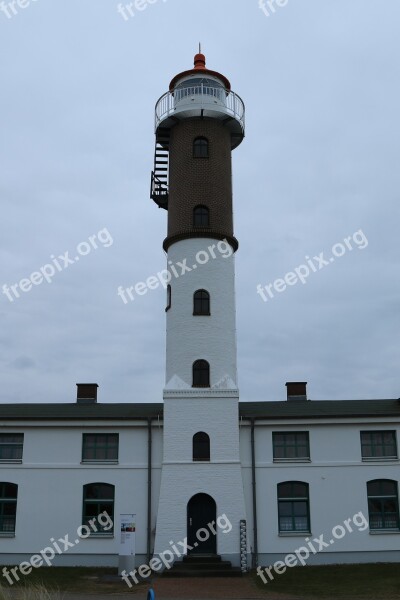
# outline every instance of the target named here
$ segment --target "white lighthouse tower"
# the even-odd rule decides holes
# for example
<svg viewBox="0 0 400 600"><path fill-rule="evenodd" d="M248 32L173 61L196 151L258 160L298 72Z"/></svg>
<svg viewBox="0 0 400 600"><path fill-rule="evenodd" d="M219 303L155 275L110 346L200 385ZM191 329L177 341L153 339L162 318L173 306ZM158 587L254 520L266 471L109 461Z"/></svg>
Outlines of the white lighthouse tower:
<svg viewBox="0 0 400 600"><path fill-rule="evenodd" d="M233 231L231 153L244 139L244 103L231 89L229 81L221 74L207 69L204 54L196 54L194 68L174 76L168 92L161 97L156 106L156 140L155 163L152 179L151 196L158 205L168 211L168 233L163 246L168 255L168 268L170 275L167 298L166 382L164 392L164 454L154 553L159 555L187 537L189 555L219 555L238 567L240 563L240 524L246 517L239 451L239 395L237 381L234 254L239 246Z"/></svg>

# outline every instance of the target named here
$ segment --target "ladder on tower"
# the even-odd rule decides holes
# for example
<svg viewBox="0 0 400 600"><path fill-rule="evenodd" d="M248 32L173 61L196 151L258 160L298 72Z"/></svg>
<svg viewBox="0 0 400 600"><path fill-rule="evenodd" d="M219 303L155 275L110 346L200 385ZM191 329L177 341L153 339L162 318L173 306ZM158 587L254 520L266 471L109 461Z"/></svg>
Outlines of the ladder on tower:
<svg viewBox="0 0 400 600"><path fill-rule="evenodd" d="M169 152L170 130L166 128L158 128L156 135L156 139L154 163L154 169L151 176L151 187L150 196L160 208L168 209L168 202L169 186L168 182L169 162Z"/></svg>

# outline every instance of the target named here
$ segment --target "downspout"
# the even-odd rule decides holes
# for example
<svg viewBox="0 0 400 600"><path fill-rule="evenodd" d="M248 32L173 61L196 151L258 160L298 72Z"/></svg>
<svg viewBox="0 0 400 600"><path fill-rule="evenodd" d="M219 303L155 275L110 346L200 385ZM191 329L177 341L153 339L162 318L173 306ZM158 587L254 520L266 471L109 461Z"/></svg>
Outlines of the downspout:
<svg viewBox="0 0 400 600"><path fill-rule="evenodd" d="M252 489L253 511L253 529L254 541L253 564L253 568L256 568L258 565L258 541L257 518L257 509L256 486L256 476L255 453L255 421L253 417L251 420L251 450L252 472Z"/></svg>
<svg viewBox="0 0 400 600"><path fill-rule="evenodd" d="M151 512L152 496L152 418L148 418L148 480L147 503L147 562L148 564L151 558L151 534L152 516Z"/></svg>

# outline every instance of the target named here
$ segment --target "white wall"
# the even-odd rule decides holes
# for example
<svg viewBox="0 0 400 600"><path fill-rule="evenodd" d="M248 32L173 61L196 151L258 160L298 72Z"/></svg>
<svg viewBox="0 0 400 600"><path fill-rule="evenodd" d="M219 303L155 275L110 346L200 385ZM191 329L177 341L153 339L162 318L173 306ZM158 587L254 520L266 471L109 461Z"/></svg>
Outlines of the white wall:
<svg viewBox="0 0 400 600"><path fill-rule="evenodd" d="M180 387L190 388L192 384L192 365L196 359L206 359L210 364L211 385L230 389L237 386L236 354L235 273L233 252L230 257L224 258L223 253L227 255L233 250L226 244L222 245L223 255L217 248L218 240L203 238L195 239L191 238L174 244L169 248L168 259L175 265L187 258L187 264L191 269L195 264L198 268L171 280L172 296L172 304L167 313L166 389L173 389ZM193 316L193 293L199 289L205 289L211 294L211 316ZM201 265L196 261L196 256L199 251L205 251L210 258L207 264ZM216 258L212 258L208 246L213 246ZM234 383L223 383L227 377ZM180 379L178 387L174 376ZM177 268L180 275L181 269Z"/></svg>
<svg viewBox="0 0 400 600"><path fill-rule="evenodd" d="M380 422L342 423L309 424L305 422L255 425L255 440L258 525L258 548L261 564L270 563L304 545L305 538L313 538L324 534L324 540L331 541L332 529L361 511L368 521L367 481L382 478L400 480L399 461L362 462L361 457L360 430L395 429L400 442L400 427L397 418L392 423L385 421ZM368 526L363 532L353 524L354 533L347 532L343 539L337 540L321 554L313 558L311 562L345 562L349 560L349 553L354 555L354 562L361 561L391 560L383 551L392 552L392 560L399 560L400 533L370 533ZM277 483L294 480L309 483L310 503L311 536L278 533ZM273 462L272 445L272 431L309 431L311 462ZM250 545L254 545L252 530L251 455L250 426L241 425L241 454L250 540ZM348 553L347 558L343 555L338 559L339 553Z"/></svg>
<svg viewBox="0 0 400 600"><path fill-rule="evenodd" d="M137 516L137 554L144 556L147 548L147 455L148 449L147 426L114 426L108 422L107 426L87 427L78 426L74 427L21 427L17 424L9 430L24 432L24 451L22 464L0 464L0 480L18 484L18 499L15 537L0 537L0 554L8 558L8 563L16 564L22 560L21 555L31 555L52 544L51 538L57 539L68 534L71 541L78 539L76 532L82 521L83 486L88 483L102 482L115 485L115 500L114 513L115 517L114 534L112 538L92 537L82 540L57 560L58 564L116 564L119 547L118 514L134 512ZM119 464L81 464L82 433L99 432L119 433ZM161 472L162 444L162 430L153 424L153 496L152 500L153 528L155 527Z"/></svg>

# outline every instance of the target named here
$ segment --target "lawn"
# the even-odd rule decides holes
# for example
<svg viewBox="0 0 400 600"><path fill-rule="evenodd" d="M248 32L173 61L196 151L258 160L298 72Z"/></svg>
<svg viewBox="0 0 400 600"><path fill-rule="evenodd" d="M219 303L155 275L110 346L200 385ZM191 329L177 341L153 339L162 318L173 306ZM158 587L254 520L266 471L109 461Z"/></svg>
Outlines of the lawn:
<svg viewBox="0 0 400 600"><path fill-rule="evenodd" d="M300 599L353 600L400 600L400 563L384 563L382 564L336 565L328 566L310 566L289 568L279 576L273 572L274 580L270 581L266 574L265 577L269 583L264 584L260 577L254 573L258 588L264 590L267 598L279 594L292 596Z"/></svg>
<svg viewBox="0 0 400 600"><path fill-rule="evenodd" d="M119 593L142 591L145 584L139 584L130 590L124 582L106 582L102 579L110 575L117 576L117 568L54 567L41 567L32 571L28 576L19 575L21 581L14 583L11 587L4 575L0 576L0 600L8 600L7 591L24 588L41 586L50 591L71 592L79 592L96 594ZM7 567L10 573L12 567ZM4 567L0 567L0 575L2 568Z"/></svg>

